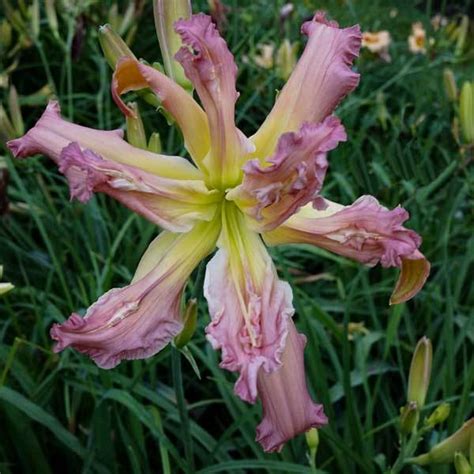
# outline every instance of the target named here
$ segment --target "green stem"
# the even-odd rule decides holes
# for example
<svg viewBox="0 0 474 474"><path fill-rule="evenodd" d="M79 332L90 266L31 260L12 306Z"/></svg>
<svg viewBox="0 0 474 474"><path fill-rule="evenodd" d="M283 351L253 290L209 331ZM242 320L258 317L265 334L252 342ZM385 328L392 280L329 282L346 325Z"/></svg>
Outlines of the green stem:
<svg viewBox="0 0 474 474"><path fill-rule="evenodd" d="M178 349L172 346L172 367L173 381L176 395L178 410L180 418L182 436L187 464L187 473L191 474L195 472L193 450L192 438L190 434L190 428L189 417L184 394L181 364L181 355Z"/></svg>
<svg viewBox="0 0 474 474"><path fill-rule="evenodd" d="M402 439L400 449L400 453L392 467L387 470L385 474L398 474L402 469L411 457L412 458L419 443L423 437L429 430L431 428L422 428L422 429L413 433L407 443L405 438Z"/></svg>
<svg viewBox="0 0 474 474"><path fill-rule="evenodd" d="M57 90L55 82L45 53L41 41L37 40L35 43L35 45L38 51L46 76L48 84L49 84L54 95L57 97Z"/></svg>

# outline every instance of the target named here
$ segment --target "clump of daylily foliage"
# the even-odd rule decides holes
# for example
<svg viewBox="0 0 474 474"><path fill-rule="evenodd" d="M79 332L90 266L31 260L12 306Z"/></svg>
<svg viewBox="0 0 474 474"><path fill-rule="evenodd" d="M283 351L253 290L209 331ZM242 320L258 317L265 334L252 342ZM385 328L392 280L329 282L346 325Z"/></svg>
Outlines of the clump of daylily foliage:
<svg viewBox="0 0 474 474"><path fill-rule="evenodd" d="M307 339L295 329L291 286L279 278L265 245L296 243L311 244L366 264L401 268L400 277L390 300L393 305L408 300L419 291L428 276L430 265L419 250L422 238L402 225L409 217L404 208L387 209L371 196L362 196L349 206L328 201L321 192L328 167L327 153L348 139L343 125L333 113L340 101L359 85L359 75L351 68L361 45L360 27L341 28L320 12L302 26L302 32L308 39L304 52L261 127L249 138L235 126L236 82L237 68L231 53L209 16L183 11L170 22L161 2L155 2L158 30L167 74L141 61L118 42L109 44L108 52L115 67L112 83L112 96L128 120L137 119L137 108L124 103L121 95L133 91L164 108L180 128L190 159L168 156L125 142L121 130L103 131L75 125L61 118L59 104L53 100L35 126L24 136L7 144L17 158L41 153L51 157L68 180L72 197L86 203L96 191L106 193L163 229L145 253L129 286L111 289L89 308L84 317L75 314L50 329L56 352L71 347L90 356L102 368L111 369L125 359L147 358L157 353L183 331L182 296L189 277L200 261L218 249L207 265L204 290L212 319L205 332L214 349L221 349L221 367L239 374L234 393L249 404L261 400L264 418L257 428L257 439L266 451L277 451L294 435L328 423L322 407L311 399L306 386L303 352ZM192 98L191 84L201 103Z"/></svg>

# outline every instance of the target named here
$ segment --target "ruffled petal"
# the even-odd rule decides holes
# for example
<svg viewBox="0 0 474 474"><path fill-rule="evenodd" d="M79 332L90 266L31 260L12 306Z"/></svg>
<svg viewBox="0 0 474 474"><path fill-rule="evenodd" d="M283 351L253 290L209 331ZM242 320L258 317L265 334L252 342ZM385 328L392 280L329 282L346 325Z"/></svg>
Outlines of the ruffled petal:
<svg viewBox="0 0 474 474"><path fill-rule="evenodd" d="M199 224L191 233L178 235L164 232L151 244L137 270L137 275L129 286L110 290L88 309L84 318L75 313L63 324L54 324L51 330L51 336L56 342L54 349L57 353L70 346L82 353L88 354L101 368L112 368L119 364L121 360L144 358L149 357L159 351L182 330L180 307L181 296L188 277L200 260L213 250L220 227L213 224Z"/></svg>
<svg viewBox="0 0 474 474"><path fill-rule="evenodd" d="M220 349L222 359L220 367L240 373L233 391L243 400L253 404L259 397L263 402L264 418L258 430L258 439L266 450L278 450L286 440L314 426L320 426L325 420L320 407L312 403L305 384L302 350L304 346L300 335L297 339L300 351L294 346L292 292L288 284L279 280L270 257L258 235L244 227L245 218L235 206L228 204L223 209L223 229L219 242L220 249L207 265L204 290L212 320L206 329L207 337L215 349ZM278 421L274 415L278 410L282 410L282 418ZM292 395L281 392L295 390L299 392ZM289 374L294 371L292 379Z"/></svg>
<svg viewBox="0 0 474 474"><path fill-rule="evenodd" d="M87 148L109 160L139 168L162 177L178 179L198 180L203 178L202 173L185 159L152 153L132 146L122 139L123 134L122 130L103 131L80 126L69 122L61 118L59 104L55 101L50 101L45 111L34 127L27 132L23 137L9 141L7 145L15 157L22 158L38 154L45 154L58 163L60 158L61 151L72 142L77 142L83 148Z"/></svg>
<svg viewBox="0 0 474 474"><path fill-rule="evenodd" d="M260 371L258 379L258 390L263 409L263 421L258 425L256 440L261 443L265 451L269 452L280 451L284 443L299 433L303 433L311 428L320 428L328 423L322 405L313 402L307 390L303 356L306 339L304 335L298 333L292 321L290 320L286 346L281 358L281 366L278 370L271 373Z"/></svg>
<svg viewBox="0 0 474 474"><path fill-rule="evenodd" d="M262 281L254 282L249 269L238 269L233 267L227 249L220 248L208 264L204 286L204 293L209 305L212 321L206 329L207 337L214 348L222 350L222 360L220 367L232 371L238 371L240 375L235 385L235 393L243 400L254 404L257 397L257 378L260 368L267 372L275 371L281 364L281 355L285 345L288 323L294 311L292 304L292 292L288 283L279 281L270 259L266 256L265 263L259 262L264 268ZM252 254L252 258L260 258L265 249L259 249L259 253ZM238 283L233 276L238 270L242 272Z"/></svg>
<svg viewBox="0 0 474 474"><path fill-rule="evenodd" d="M326 157L326 153L336 147L340 141L346 140L346 132L337 117L329 116L320 124L304 124L298 132L291 132L283 134L280 138L274 155L263 163L256 159L248 161L244 167L244 178L242 184L230 191L225 198L234 202L252 219L248 222L255 230L266 231L275 228L286 220L302 206L312 201L317 208L322 203L319 195L328 165Z"/></svg>
<svg viewBox="0 0 474 474"><path fill-rule="evenodd" d="M213 219L217 209L219 198L217 190L209 191L202 181L192 180L179 180L164 178L145 172L140 169L104 159L90 150L82 150L78 144L74 142L62 149L59 161L59 170L67 177L70 187L71 198L75 198L82 202L88 201L94 192L104 192L152 222L168 230L175 232L188 232L198 220L209 221Z"/></svg>
<svg viewBox="0 0 474 474"><path fill-rule="evenodd" d="M256 146L255 156L262 159L271 155L274 151L278 138L282 133L298 130L304 122L319 122L332 113L340 101L359 84L359 75L351 70L352 61L358 56L361 42L361 32L358 26L342 29L338 28L337 23L327 21L323 13L318 12L311 21L305 23L302 27L302 32L309 37L306 47L294 71L279 95L272 110L259 130L251 139Z"/></svg>
<svg viewBox="0 0 474 474"><path fill-rule="evenodd" d="M239 181L241 174L241 167L245 155L253 150L253 146L236 127L234 119L235 109L235 103L238 97L236 89L237 68L233 57L224 40L220 35L212 21L211 17L203 14L193 15L189 20L180 20L175 23L175 30L180 34L184 46L176 53L176 58L182 65L186 75L193 84L205 109L209 122L211 141L211 150L205 161L205 165L211 171L211 181L214 186L225 188L233 186Z"/></svg>
<svg viewBox="0 0 474 474"><path fill-rule="evenodd" d="M186 148L197 165L202 167L202 161L210 149L210 137L207 116L197 102L180 86L166 76L155 69L130 58L123 58L117 63L112 82L112 95L119 108L127 115L133 115L134 111L125 105L120 96L124 93L149 87L158 97L165 108L175 119L183 134Z"/></svg>
<svg viewBox="0 0 474 474"><path fill-rule="evenodd" d="M384 267L400 267L402 272L391 300L392 303L400 303L413 297L423 286L429 274L430 264L418 250L422 238L414 231L406 228L402 225L409 217L408 211L400 207L390 210L384 207L372 196L363 196L348 207L326 201L327 207L325 211L318 211L307 206L276 229L264 234L265 241L271 245L294 243L303 243L312 244L371 266L379 263Z"/></svg>

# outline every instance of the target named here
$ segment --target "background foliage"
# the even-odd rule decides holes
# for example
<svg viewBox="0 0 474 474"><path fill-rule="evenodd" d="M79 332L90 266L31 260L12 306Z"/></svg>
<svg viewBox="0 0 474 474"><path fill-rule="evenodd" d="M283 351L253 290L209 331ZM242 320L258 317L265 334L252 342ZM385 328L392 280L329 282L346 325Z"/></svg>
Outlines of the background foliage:
<svg viewBox="0 0 474 474"><path fill-rule="evenodd" d="M397 456L399 408L405 403L407 370L415 342L424 334L434 342L433 375L426 413L443 401L452 401L452 416L422 442L421 452L459 427L474 411L474 317L473 263L474 259L473 169L468 150L461 151L450 130L455 112L443 89L442 68L451 66L459 83L473 77L472 50L456 56L454 44L444 40L443 31L434 32L428 20L438 11L452 16L469 11L470 3L365 0L299 1L290 21L282 27L278 13L283 1L226 1L230 9L225 36L239 63L238 125L248 134L255 130L269 110L282 83L273 70L261 70L251 60L258 43L300 39L299 24L317 8L324 8L343 25L360 23L364 30L388 29L392 35L391 64L364 53L356 64L362 75L361 85L337 110L351 139L330 154L330 169L325 186L326 197L348 204L364 193L373 194L389 208L400 203L412 213L409 225L425 238L422 249L432 263L432 274L424 290L410 303L389 308L388 301L397 271L367 268L308 246L289 246L272 250L281 276L294 286L297 325L307 334L306 362L311 393L324 404L331 423L320 432L317 466L321 473L381 473ZM100 370L85 357L68 350L59 356L52 353L49 327L76 310L83 310L109 288L127 284L143 251L158 230L103 195L96 196L85 206L69 200L66 182L51 162L41 157L15 162L4 152L11 178L8 189L9 211L0 217L0 262L5 266L5 278L17 287L0 301L0 473L49 473L254 472L310 472L304 436L291 441L280 454L265 455L254 441L255 426L260 418L260 407L244 404L232 394L233 375L218 369L218 356L205 341L203 329L209 319L201 290L202 268L197 271L187 291L199 297L199 327L188 348L198 367L195 371L187 359L169 348L151 359L124 363L112 371ZM4 72L18 58L18 64L9 77L18 90L27 128L33 124L45 106L46 84L58 95L65 115L79 123L98 128L123 127L123 119L109 94L110 71L101 54L97 39L97 26L113 18L113 2L103 1L59 2L59 35L52 34L42 1L38 36L12 34L19 47L15 55L1 54L0 65ZM136 54L151 61L160 58L148 1L143 3L143 14L131 22L138 25L132 46ZM142 103L148 131L159 129L166 152L182 153L182 140L159 113ZM421 21L436 42L428 55L413 55L407 49L407 38L413 21ZM207 1L194 1L194 10L208 11ZM362 323L367 330L349 334L355 322ZM449 465L429 470L438 474L451 472ZM7 87L1 88L0 95L7 102ZM429 472L409 467L404 472ZM129 2L119 2L121 14ZM4 2L0 15L8 13Z"/></svg>

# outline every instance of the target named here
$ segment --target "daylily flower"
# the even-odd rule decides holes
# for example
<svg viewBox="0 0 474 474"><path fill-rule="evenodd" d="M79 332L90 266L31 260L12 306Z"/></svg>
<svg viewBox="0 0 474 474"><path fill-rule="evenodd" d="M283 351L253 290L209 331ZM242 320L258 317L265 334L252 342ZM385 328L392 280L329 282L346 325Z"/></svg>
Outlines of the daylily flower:
<svg viewBox="0 0 474 474"><path fill-rule="evenodd" d="M185 90L162 73L130 56L117 62L111 93L126 116L136 113L122 101L121 95L132 90L151 88L180 128L192 161L152 153L125 143L119 131L99 131L68 123L60 117L58 104L52 102L34 128L21 138L8 143L15 156L24 157L39 153L50 155L69 182L72 197L85 202L96 192L105 192L164 229L147 250L129 287L112 289L91 306L84 317L74 314L64 323L54 325L51 331L58 351L70 346L91 356L100 367L111 368L124 359L148 357L163 348L183 327L180 301L186 281L198 262L218 247L207 267L204 291L212 320L206 330L209 342L222 353L221 367L239 373L234 392L249 404L261 400L264 418L257 429L257 439L266 451L278 451L292 436L327 423L322 406L312 401L306 386L303 355L306 338L298 332L293 321L292 291L288 283L281 281L261 237L269 244L310 243L369 265L396 266L402 270L391 301L398 304L414 296L423 287L430 265L418 249L422 240L415 232L402 226L409 214L400 207L388 211L372 197L364 196L351 205L344 206L327 201L320 193L328 166L327 153L347 138L343 126L332 113L340 101L357 86L360 77L350 67L358 53L362 37L358 26L343 29L320 13L301 27L308 40L304 53L261 128L249 139L237 128L234 121L237 71L233 56L208 16L201 14L174 23L184 45L175 55L199 96L202 107Z"/></svg>
<svg viewBox="0 0 474 474"><path fill-rule="evenodd" d="M426 47L427 43L426 32L421 22L416 22L412 24L412 32L408 39L409 50L415 54L421 53L422 54L426 54Z"/></svg>
<svg viewBox="0 0 474 474"><path fill-rule="evenodd" d="M391 58L389 52L389 47L391 43L391 37L389 32L385 30L382 31L374 32L367 31L362 33L362 47L367 49L371 52L379 56L383 60L387 62L391 62Z"/></svg>

